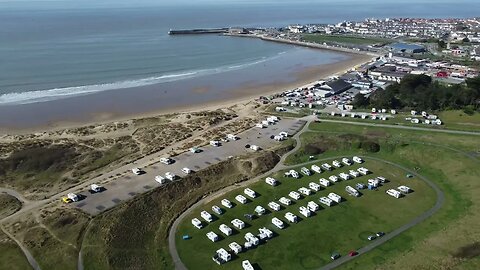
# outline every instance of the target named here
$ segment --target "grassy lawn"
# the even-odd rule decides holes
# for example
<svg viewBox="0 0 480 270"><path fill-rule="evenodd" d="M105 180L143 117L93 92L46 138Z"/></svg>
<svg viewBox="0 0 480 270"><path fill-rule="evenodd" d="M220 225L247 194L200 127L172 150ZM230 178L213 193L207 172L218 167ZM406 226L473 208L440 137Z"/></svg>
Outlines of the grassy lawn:
<svg viewBox="0 0 480 270"><path fill-rule="evenodd" d="M28 262L20 248L19 248L15 242L2 232L0 230L0 269L19 270L32 269Z"/></svg>
<svg viewBox="0 0 480 270"><path fill-rule="evenodd" d="M467 130L480 131L480 113L476 112L472 115L468 115L461 111L455 110L453 111L446 111L439 113L439 118L446 123L444 124L450 128L462 130Z"/></svg>
<svg viewBox="0 0 480 270"><path fill-rule="evenodd" d="M480 220L480 205L475 202L480 193L480 182L479 158L480 142L477 136L473 136L433 133L422 131L401 130L385 128L356 126L328 123L314 123L309 127L315 131L301 135L304 142L315 143L326 151L317 157L335 156L339 153L345 154L349 152L358 153L366 153L363 149L358 147L362 140L374 140L380 144L380 152L368 154L390 160L411 169L418 167L421 174L434 181L445 193L445 203L440 211L427 220L388 242L344 265L339 269L371 269L375 268L388 269L479 269L480 261L478 256L480 249L475 243L480 237L480 230L477 225ZM308 160L303 148L298 153L289 157L288 161L292 164Z"/></svg>
<svg viewBox="0 0 480 270"><path fill-rule="evenodd" d="M204 210L210 211L212 204L221 206L219 198L194 211L181 225L177 233L177 243L180 256L188 269L241 269L240 261L247 259L258 264L263 269L310 269L321 266L329 262L331 253L335 251L345 256L350 250L360 248L368 243L367 236L378 231L390 231L406 223L432 206L436 198L434 192L424 183L417 179L409 179L405 177L406 172L385 163L367 159L364 164L340 168L333 171L297 179L283 177L283 171L273 176L282 183L278 187L271 187L261 180L250 187L261 195L245 205L237 204L233 209L227 209L223 215L217 215L217 220L200 230L193 227L190 222L193 217L200 217L200 211ZM310 182L317 182L320 178L357 168L361 166L369 168L373 174L346 181L339 182L310 196L306 196L292 205L274 213L270 212L251 221L247 221L243 215L247 213L254 213L254 209L258 204L267 208L268 202L276 200L301 187L307 187ZM243 237L247 232L258 233L258 228L265 226L275 232L277 236L256 248L239 254L238 258L222 266L217 266L211 259L214 251L222 247L228 250L228 244L234 241L242 245L245 241ZM330 207L323 206L314 216L307 218L299 215L298 206L305 206L309 200L317 202L321 196L325 196L332 191L346 199L338 205ZM363 191L364 195L358 198L348 196L344 186L353 185L359 182L366 183L367 179L379 175L387 177L391 182L387 183L377 191ZM218 227L222 222L233 228L230 221L238 217L247 223L248 227L215 243L208 240L205 234L210 231L216 232L219 236L223 236ZM272 217L277 217L286 222L284 215L288 210L303 219L297 224L292 224L283 230L277 229L271 222ZM385 190L406 184L416 191L401 199L395 199L385 194ZM233 202L236 195L244 192L242 188L228 193L223 196ZM186 241L181 239L186 233L193 238Z"/></svg>
<svg viewBox="0 0 480 270"><path fill-rule="evenodd" d="M339 43L348 44L367 45L390 42L392 40L381 38L370 37L352 36L329 35L317 34L308 34L303 36L304 41L319 43Z"/></svg>

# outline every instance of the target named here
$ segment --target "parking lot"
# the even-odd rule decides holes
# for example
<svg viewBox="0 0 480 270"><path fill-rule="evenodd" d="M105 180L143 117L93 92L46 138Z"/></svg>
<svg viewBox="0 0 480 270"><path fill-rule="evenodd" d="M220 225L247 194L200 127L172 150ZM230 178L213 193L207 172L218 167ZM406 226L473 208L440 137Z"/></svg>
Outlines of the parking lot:
<svg viewBox="0 0 480 270"><path fill-rule="evenodd" d="M272 135L278 135L280 132L285 131L292 135L299 131L306 122L294 119L284 119L274 124L262 129L258 128L252 128L236 135L241 139L235 141L223 142L220 147L207 146L201 147L202 152L196 153L186 152L174 157L175 163L168 165L158 162L145 168L141 168L145 173L141 175L136 175L130 172L113 181L103 185L104 189L103 192L91 194L86 190L80 193L81 200L70 204L72 207L76 207L90 214L95 215L135 196L160 186L154 179L156 175L165 175L166 172L171 172L181 177L185 175L180 169L186 167L194 171L200 170L234 156L238 156L254 151L244 147L248 144L253 144L265 149L269 148L279 143L269 137ZM132 164L133 169L136 164Z"/></svg>

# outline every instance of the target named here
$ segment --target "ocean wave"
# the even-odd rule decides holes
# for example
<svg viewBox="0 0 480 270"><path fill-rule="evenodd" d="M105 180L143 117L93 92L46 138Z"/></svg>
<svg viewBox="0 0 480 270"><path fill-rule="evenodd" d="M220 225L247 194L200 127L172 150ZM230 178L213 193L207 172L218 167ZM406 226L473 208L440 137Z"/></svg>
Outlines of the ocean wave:
<svg viewBox="0 0 480 270"><path fill-rule="evenodd" d="M169 82L201 76L219 73L227 71L242 69L268 61L278 57L285 52L281 52L271 57L262 57L261 59L246 63L237 65L217 67L217 68L199 70L195 71L188 71L180 73L163 75L133 80L120 81L109 83L78 86L58 88L44 90L40 90L20 92L13 92L0 95L0 105L15 105L35 103L49 101L76 96L85 95L104 91L129 88L156 84Z"/></svg>

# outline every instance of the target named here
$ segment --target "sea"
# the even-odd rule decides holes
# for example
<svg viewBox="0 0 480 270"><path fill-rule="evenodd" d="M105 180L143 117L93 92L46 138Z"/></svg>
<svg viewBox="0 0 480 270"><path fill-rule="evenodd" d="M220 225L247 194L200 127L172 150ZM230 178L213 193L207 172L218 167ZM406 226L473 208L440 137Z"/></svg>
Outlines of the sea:
<svg viewBox="0 0 480 270"><path fill-rule="evenodd" d="M346 20L361 20L367 18L406 17L421 17L442 18L479 16L480 1L455 0L409 0L399 1L381 0L294 1L236 0L155 1L151 0L85 0L81 1L65 0L37 1L29 0L0 0L0 107L44 102L107 91L112 91L140 86L178 82L183 80L215 75L221 77L224 72L247 70L256 75L255 70L277 62L294 66L306 61L312 53L306 49L267 42L254 41L247 38L229 38L216 35L170 36L166 33L171 29L181 29L237 26L246 27L279 27L295 23L334 23ZM316 52L317 56L329 63L339 57L325 52Z"/></svg>

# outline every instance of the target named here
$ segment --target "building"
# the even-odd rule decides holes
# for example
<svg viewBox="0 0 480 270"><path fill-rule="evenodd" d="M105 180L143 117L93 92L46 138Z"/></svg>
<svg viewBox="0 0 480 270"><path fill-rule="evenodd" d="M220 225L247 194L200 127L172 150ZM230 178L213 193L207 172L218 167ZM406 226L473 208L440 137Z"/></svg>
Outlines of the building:
<svg viewBox="0 0 480 270"><path fill-rule="evenodd" d="M320 87L321 89L329 91L332 95L335 95L343 92L351 88L352 86L351 84L342 79L337 79L339 80L334 80L325 84Z"/></svg>
<svg viewBox="0 0 480 270"><path fill-rule="evenodd" d="M400 54L406 53L410 54L421 53L426 52L426 51L425 47L421 46L421 45L405 43L395 43L388 46L388 47L392 52L397 53L402 53Z"/></svg>

